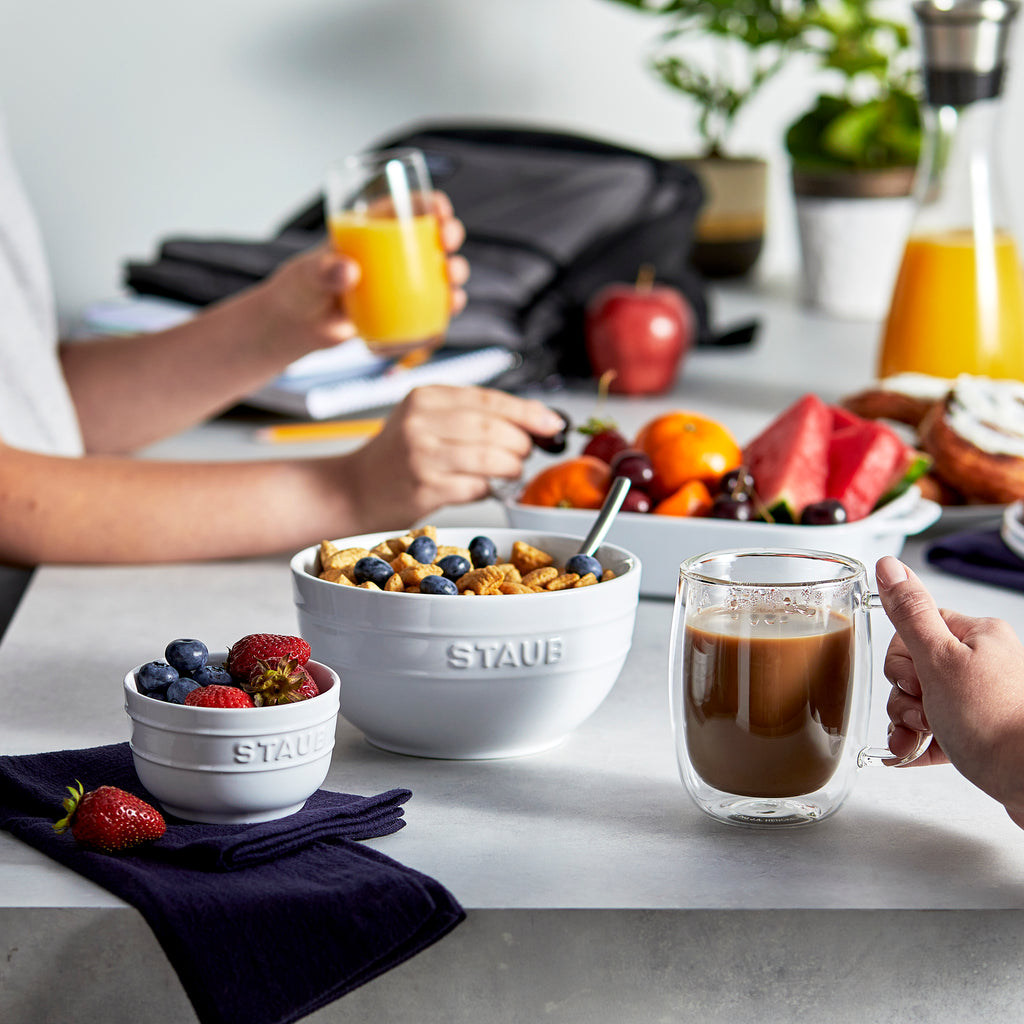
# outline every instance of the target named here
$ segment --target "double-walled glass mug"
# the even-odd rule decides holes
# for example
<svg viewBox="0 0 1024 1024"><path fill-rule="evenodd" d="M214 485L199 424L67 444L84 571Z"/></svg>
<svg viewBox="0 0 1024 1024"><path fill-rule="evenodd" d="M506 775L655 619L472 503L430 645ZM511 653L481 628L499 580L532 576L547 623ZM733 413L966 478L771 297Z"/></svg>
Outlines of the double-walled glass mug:
<svg viewBox="0 0 1024 1024"><path fill-rule="evenodd" d="M710 552L686 560L680 567L672 627L669 674L671 719L680 774L689 793L699 807L719 821L746 826L792 826L821 820L838 810L848 795L857 767L871 764L903 765L919 756L930 739L926 735L908 756L896 759L887 748L865 746L870 708L872 665L870 610L881 606L869 587L866 567L854 559L827 552L780 549L741 549Z"/></svg>
<svg viewBox="0 0 1024 1024"><path fill-rule="evenodd" d="M359 283L345 293L345 307L360 337L374 353L396 358L416 349L430 349L442 344L449 323L450 305L448 273L430 177L422 151L408 148L355 154L329 168L326 192L327 229L334 249L360 264Z"/></svg>

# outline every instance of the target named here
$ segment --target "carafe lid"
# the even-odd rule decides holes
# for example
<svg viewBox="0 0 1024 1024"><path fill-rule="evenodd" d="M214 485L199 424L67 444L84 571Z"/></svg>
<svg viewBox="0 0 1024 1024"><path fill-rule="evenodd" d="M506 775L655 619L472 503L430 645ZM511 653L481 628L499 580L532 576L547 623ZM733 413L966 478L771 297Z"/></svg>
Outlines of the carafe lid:
<svg viewBox="0 0 1024 1024"><path fill-rule="evenodd" d="M960 105L999 95L1003 84L1010 27L1021 7L1019 0L918 0L912 5L921 28L926 95L930 103Z"/></svg>

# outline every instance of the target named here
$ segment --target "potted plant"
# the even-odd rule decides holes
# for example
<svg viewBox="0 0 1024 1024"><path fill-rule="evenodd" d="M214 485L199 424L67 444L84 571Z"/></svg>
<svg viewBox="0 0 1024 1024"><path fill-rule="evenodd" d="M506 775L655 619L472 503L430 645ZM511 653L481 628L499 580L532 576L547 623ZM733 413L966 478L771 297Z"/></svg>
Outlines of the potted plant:
<svg viewBox="0 0 1024 1024"><path fill-rule="evenodd" d="M649 59L652 71L668 86L689 98L697 108L696 126L702 142L701 152L683 160L701 178L707 199L695 229L694 264L709 277L741 276L754 266L763 244L767 176L765 160L728 154L729 138L738 116L763 85L780 70L788 54L801 46L804 18L801 8L778 0L750 0L739 6L732 0L614 0L619 3L661 18L665 26Z"/></svg>
<svg viewBox="0 0 1024 1024"><path fill-rule="evenodd" d="M816 58L821 74L835 79L835 87L817 96L811 107L787 128L784 142L790 158L802 257L805 301L835 315L875 319L885 315L913 209L911 193L922 136L918 97L918 77L907 24L874 12L878 0L824 0L805 7L801 47Z"/></svg>

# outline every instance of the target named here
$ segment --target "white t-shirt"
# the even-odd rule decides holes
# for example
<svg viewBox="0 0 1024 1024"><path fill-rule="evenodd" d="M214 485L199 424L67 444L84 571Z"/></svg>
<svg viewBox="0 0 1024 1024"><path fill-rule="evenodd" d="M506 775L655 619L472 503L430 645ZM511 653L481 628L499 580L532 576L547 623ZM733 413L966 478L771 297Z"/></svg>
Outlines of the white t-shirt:
<svg viewBox="0 0 1024 1024"><path fill-rule="evenodd" d="M83 450L81 435L73 404L61 370L57 352L58 332L54 300L40 233L11 158L4 125L0 117L0 437L7 445L46 454L78 456Z"/></svg>

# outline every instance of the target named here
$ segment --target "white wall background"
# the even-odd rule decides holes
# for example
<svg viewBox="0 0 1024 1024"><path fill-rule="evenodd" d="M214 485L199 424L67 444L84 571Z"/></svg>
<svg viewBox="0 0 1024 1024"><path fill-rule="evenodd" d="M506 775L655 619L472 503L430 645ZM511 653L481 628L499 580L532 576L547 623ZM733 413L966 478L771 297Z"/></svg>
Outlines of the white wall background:
<svg viewBox="0 0 1024 1024"><path fill-rule="evenodd" d="M4 42L0 71L0 100L18 163L44 231L62 314L69 319L88 301L118 293L125 258L150 258L160 238L175 233L261 237L316 192L326 163L411 122L427 118L496 118L576 130L670 156L692 150L696 143L692 107L646 71L643 58L658 31L658 21L604 0L178 0L0 1ZM732 151L767 157L771 163L769 235L758 273L771 278L795 273L797 249L781 139L784 126L807 105L817 86L804 67L790 67L753 101L736 127ZM1024 28L1018 35L1007 105L1006 162L1018 169L1024 161L1024 134L1015 129L1024 114Z"/></svg>

